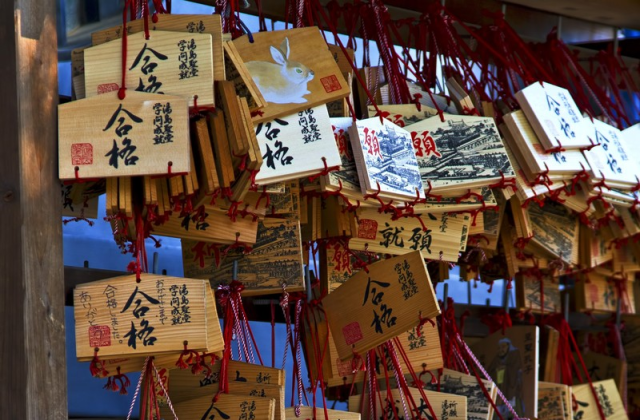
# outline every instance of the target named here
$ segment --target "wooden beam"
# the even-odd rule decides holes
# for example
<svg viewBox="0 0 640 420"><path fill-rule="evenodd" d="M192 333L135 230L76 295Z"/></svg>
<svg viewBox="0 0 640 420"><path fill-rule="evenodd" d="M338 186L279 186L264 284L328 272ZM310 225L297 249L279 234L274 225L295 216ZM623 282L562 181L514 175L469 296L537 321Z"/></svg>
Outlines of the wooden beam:
<svg viewBox="0 0 640 420"><path fill-rule="evenodd" d="M56 109L58 101L57 64L56 0L13 0L0 2L0 133L0 327L0 404L3 418L20 419L67 419L67 391L65 350L63 268L60 193L56 167L57 154Z"/></svg>

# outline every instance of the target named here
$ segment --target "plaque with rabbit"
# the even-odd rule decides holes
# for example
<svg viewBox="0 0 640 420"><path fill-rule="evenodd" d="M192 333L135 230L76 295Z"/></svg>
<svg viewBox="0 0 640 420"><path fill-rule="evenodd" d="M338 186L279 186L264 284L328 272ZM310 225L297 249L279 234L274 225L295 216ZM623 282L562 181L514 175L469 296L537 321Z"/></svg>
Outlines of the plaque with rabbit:
<svg viewBox="0 0 640 420"><path fill-rule="evenodd" d="M233 41L240 57L245 64L253 80L264 97L267 105L254 119L255 123L290 114L348 96L350 89L317 27L310 27L253 34L253 42L245 35Z"/></svg>

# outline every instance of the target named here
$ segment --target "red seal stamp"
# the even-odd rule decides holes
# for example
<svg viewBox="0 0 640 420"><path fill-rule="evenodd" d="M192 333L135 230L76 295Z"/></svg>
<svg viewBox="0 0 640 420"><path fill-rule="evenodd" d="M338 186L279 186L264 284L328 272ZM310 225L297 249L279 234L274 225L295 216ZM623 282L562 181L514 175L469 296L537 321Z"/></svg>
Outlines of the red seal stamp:
<svg viewBox="0 0 640 420"><path fill-rule="evenodd" d="M98 95L110 92L117 91L119 88L118 84L114 83L105 83L107 84L102 84L98 85L97 89L97 93Z"/></svg>
<svg viewBox="0 0 640 420"><path fill-rule="evenodd" d="M342 378L350 375L353 374L352 367L352 365L350 361L343 361L339 358L336 359L336 364L338 372L338 376Z"/></svg>
<svg viewBox="0 0 640 420"><path fill-rule="evenodd" d="M111 345L111 335L109 326L103 325L95 325L89 327L89 344L91 348L100 347L106 347Z"/></svg>
<svg viewBox="0 0 640 420"><path fill-rule="evenodd" d="M72 165L88 165L93 164L93 146L89 143L76 143L71 145L71 155Z"/></svg>
<svg viewBox="0 0 640 420"><path fill-rule="evenodd" d="M320 80L327 94L328 93L329 93L340 90L342 88L336 76L335 75L331 75Z"/></svg>
<svg viewBox="0 0 640 420"><path fill-rule="evenodd" d="M370 219L360 219L358 226L358 238L369 239L373 240L376 238L378 225L377 221Z"/></svg>
<svg viewBox="0 0 640 420"><path fill-rule="evenodd" d="M353 322L343 327L342 331L346 344L350 345L354 344L363 339L363 335L360 326L358 322Z"/></svg>

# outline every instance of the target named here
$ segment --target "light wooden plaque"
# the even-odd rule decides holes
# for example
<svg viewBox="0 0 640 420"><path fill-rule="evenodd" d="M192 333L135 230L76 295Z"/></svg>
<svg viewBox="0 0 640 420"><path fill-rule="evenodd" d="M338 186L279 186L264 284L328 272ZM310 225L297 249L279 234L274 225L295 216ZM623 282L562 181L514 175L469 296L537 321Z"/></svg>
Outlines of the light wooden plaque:
<svg viewBox="0 0 640 420"><path fill-rule="evenodd" d="M350 249L370 251L383 254L402 255L416 250L421 252L423 258L428 259L458 262L458 253L465 250L471 221L469 214L429 213L420 216L427 229L426 233L417 218L407 217L393 221L390 214L382 214L372 208L358 211L357 234L349 240Z"/></svg>
<svg viewBox="0 0 640 420"><path fill-rule="evenodd" d="M129 92L124 100L120 101L115 92L96 97L72 102L58 106L59 160L59 179L112 177L167 174L170 166L173 173L190 172L188 112L186 101L182 98L174 96Z"/></svg>
<svg viewBox="0 0 640 420"><path fill-rule="evenodd" d="M128 50L126 62L126 81L127 92L136 91L181 96L188 100L190 107L194 105L194 96L198 96L198 106L214 105L213 84L212 37L208 34L155 31L147 41L143 32L127 36ZM85 93L87 98L120 89L122 81L122 43L119 39L107 43L86 49L84 54L85 70Z"/></svg>
<svg viewBox="0 0 640 420"><path fill-rule="evenodd" d="M245 35L233 41L239 56L243 61L267 103L262 115L254 117L255 122L267 121L349 96L350 89L317 27L310 27L277 31L262 32L253 34L253 42Z"/></svg>
<svg viewBox="0 0 640 420"><path fill-rule="evenodd" d="M409 254L378 262L368 267L369 273L361 271L335 291L324 298L323 303L339 356L343 360L352 357L354 352L362 353L379 345L391 338L409 330L417 325L421 316L425 318L433 318L440 312L424 261L418 251ZM351 308L347 313L344 308Z"/></svg>
<svg viewBox="0 0 640 420"><path fill-rule="evenodd" d="M144 274L140 283L136 283L136 275L130 275L84 284L76 287L74 293L76 328L76 351L79 360L90 360L94 354L94 349L99 348L99 358L107 358L117 356L144 356L153 354L174 353L182 350L186 340L190 349L198 351L222 349L224 345L218 324L218 333L211 336L212 330L207 326L208 322L217 322L217 316L214 304L209 298L206 282L202 280Z"/></svg>
<svg viewBox="0 0 640 420"><path fill-rule="evenodd" d="M156 14L157 22L149 22L149 29L152 31L162 31L183 32L205 34L210 34L212 37L212 48L214 80L225 80L225 71L222 50L222 35L221 16L216 14L204 15ZM122 34L122 25L92 33L92 45L96 46L116 39L120 39ZM144 31L144 22L141 18L127 23L127 30L128 35Z"/></svg>

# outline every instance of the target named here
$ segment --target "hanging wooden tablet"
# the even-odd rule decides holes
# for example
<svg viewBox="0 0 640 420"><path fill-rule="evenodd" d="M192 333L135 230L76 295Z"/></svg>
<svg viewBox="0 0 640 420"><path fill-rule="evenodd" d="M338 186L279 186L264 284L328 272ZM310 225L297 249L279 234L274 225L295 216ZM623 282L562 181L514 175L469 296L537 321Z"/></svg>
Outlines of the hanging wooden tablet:
<svg viewBox="0 0 640 420"><path fill-rule="evenodd" d="M225 123L225 118L222 109L217 109L215 113L207 113L207 121L209 126L209 130L214 150L215 162L220 182L222 187L230 187L235 180L235 176L231 151Z"/></svg>
<svg viewBox="0 0 640 420"><path fill-rule="evenodd" d="M410 369L418 375L425 370L435 370L443 367L443 362L438 329L435 325L427 323L420 327L420 335L417 326L400 334L398 338L406 355L411 367L409 368L401 356L398 360L402 375L410 375ZM324 379L329 387L362 382L365 380L365 374L362 370L354 374L352 360L343 361L338 354L334 339L330 335L328 348L332 377ZM383 362L380 357L376 354L376 367L375 376L382 381L385 377ZM392 371L391 359L385 349L387 370Z"/></svg>
<svg viewBox="0 0 640 420"><path fill-rule="evenodd" d="M551 382L544 382L540 381L539 384L539 392L550 390L561 396L562 400L562 412L564 420L573 420L573 414L572 407L573 403L571 390L569 386ZM540 403L539 402L539 411L543 410ZM539 416L540 419L544 417Z"/></svg>
<svg viewBox="0 0 640 420"><path fill-rule="evenodd" d="M214 80L225 80L225 68L222 47L223 43L222 38L221 16L216 14L202 15L162 14L157 14L152 21L148 22L150 31L161 31L182 32L202 34L210 34L212 39L211 49ZM117 26L107 29L92 33L92 45L94 46L106 43L113 40L120 39L122 35L122 26ZM127 22L127 31L128 35L143 32L144 28L144 19L138 19Z"/></svg>
<svg viewBox="0 0 640 420"><path fill-rule="evenodd" d="M423 258L428 259L454 262L458 261L458 253L466 249L469 227L471 222L469 214L429 213L421 215L422 224L427 228L426 232L416 218L401 218L394 221L389 214L382 214L373 209L362 209L357 212L358 218L356 235L349 240L349 248L356 250L366 250L382 254L401 255L415 251L420 251Z"/></svg>
<svg viewBox="0 0 640 420"><path fill-rule="evenodd" d="M477 357L481 364L486 368L488 373L507 399L514 402L513 407L518 415L530 418L537 417L538 366L539 356L539 326L514 326L506 329L505 334L501 331L496 332L474 344L470 346L472 351ZM499 410L503 403L499 398L496 402Z"/></svg>
<svg viewBox="0 0 640 420"><path fill-rule="evenodd" d="M210 204L212 199L215 199L221 186L218 174L218 170L212 148L211 139L206 118L199 118L191 123L191 129L192 143L195 150L198 162L197 168L199 173L199 184L202 186L199 197L193 204L193 208L197 208L201 205Z"/></svg>
<svg viewBox="0 0 640 420"><path fill-rule="evenodd" d="M564 405L562 394L558 389L550 388L540 388L538 391L538 412L539 418L553 420L565 420Z"/></svg>
<svg viewBox="0 0 640 420"><path fill-rule="evenodd" d="M232 277L233 261L238 261L237 280L246 285L242 295L250 296L280 292L284 283L289 291L301 291L305 289L299 223L292 220L273 218L266 218L258 223L258 230L255 245L248 254L229 253L223 261L221 256L216 254L215 247L203 242L183 240L182 245L184 272L195 278L203 278L212 279L214 285L228 283Z"/></svg>
<svg viewBox="0 0 640 420"><path fill-rule="evenodd" d="M263 160L258 140L254 130L254 127L251 118L251 112L248 105L247 99L243 97L239 97L239 107L241 112L244 131L248 145L248 156L246 164L248 170L261 170Z"/></svg>
<svg viewBox="0 0 640 420"><path fill-rule="evenodd" d="M213 402L213 395L206 396L184 401L174 405L177 418L190 419L212 419L219 418L227 420L245 420L250 418L254 420L274 420L275 414L275 400L273 399L254 397L249 397L241 395L220 393L218 397L217 401Z"/></svg>
<svg viewBox="0 0 640 420"><path fill-rule="evenodd" d="M465 396L467 399L467 419L484 420L492 420L493 408L483 392L476 376L469 375L449 369L443 369L439 387L440 391L444 393ZM493 382L486 380L482 380L484 387L494 401L495 401L497 393L497 388ZM438 388L438 385L426 381L425 388L435 392Z"/></svg>
<svg viewBox="0 0 640 420"><path fill-rule="evenodd" d="M334 191L342 188L343 194L354 193L361 194L361 189L349 133L353 120L352 118L332 118L330 119L335 141L340 155L341 160L340 169L329 173L321 178L321 185L324 190L329 190Z"/></svg>
<svg viewBox="0 0 640 420"><path fill-rule="evenodd" d="M626 412L619 393L612 378L607 380L592 383L606 419L611 420L626 420L629 418ZM596 404L592 389L590 384L572 386L571 389L576 401L576 410L574 410L574 419L579 418L583 420L597 420L601 418L598 410Z"/></svg>
<svg viewBox="0 0 640 420"><path fill-rule="evenodd" d="M592 381L599 381L609 379L613 379L619 392L622 395L625 388L626 374L626 361L616 357L608 356L592 351L587 350L581 354L589 375ZM573 383L588 383L585 378L585 374L581 369L582 381L574 374Z"/></svg>
<svg viewBox="0 0 640 420"><path fill-rule="evenodd" d="M555 382L557 379L558 351L560 336L558 330L546 324L541 330L540 343L540 372L539 379L550 382Z"/></svg>
<svg viewBox="0 0 640 420"><path fill-rule="evenodd" d="M419 412L418 414L412 414L412 418L432 418L427 403L423 398L420 390L415 388L409 388L410 397L406 396L403 397L397 389L393 389L391 393L397 413L397 418L394 412L394 408L386 398L384 404L380 398L375 398L376 409L377 416L374 420L382 420L392 418L396 418L399 420L407 420L403 409L403 405L408 404L409 398L413 400ZM429 404L433 409L434 413L438 419L457 420L467 420L467 397L452 394L423 390ZM364 408L360 414L365 418L375 418L370 416L369 397L367 393L359 395L354 395L349 397L348 406L350 411L356 412L360 411L360 407ZM360 403L364 397L364 404Z"/></svg>
<svg viewBox="0 0 640 420"><path fill-rule="evenodd" d="M566 208L560 204L548 201L542 208L536 205L528 206L527 212L534 235L531 241L554 256L574 265L579 263L578 256L579 221L577 217L569 213Z"/></svg>
<svg viewBox="0 0 640 420"><path fill-rule="evenodd" d="M603 180L612 188L624 188L629 189L637 184L638 167L635 165L625 149L626 145L621 142L622 136L621 131L614 127L598 120L592 121L585 117L584 123L588 130L588 134L595 144L600 144L588 150L584 150L584 154L591 167L593 183Z"/></svg>
<svg viewBox="0 0 640 420"><path fill-rule="evenodd" d="M551 153L546 153L538 137L522 111L518 110L504 116L504 120L516 143L514 147L521 151L529 167L533 169L533 174L539 174L545 172L552 174L574 174L584 170L589 170L590 167L581 151L577 150L563 150Z"/></svg>
<svg viewBox="0 0 640 420"><path fill-rule="evenodd" d="M207 34L155 31L147 41L143 32L127 36L126 83L129 92L133 91L180 96L188 101L189 107L194 105L193 99L197 94L199 106L214 105L213 87L212 36ZM87 98L120 89L122 81L122 40L115 40L85 50L85 85Z"/></svg>
<svg viewBox="0 0 640 420"><path fill-rule="evenodd" d="M116 91L95 97L63 104L58 106L58 127L59 143L58 150L60 179L92 178L122 176L166 174L170 171L174 173L190 172L188 112L186 101L182 98L174 96L142 93L130 91L124 100L119 100Z"/></svg>
<svg viewBox="0 0 640 420"><path fill-rule="evenodd" d="M320 416L324 416L325 410L321 407L316 407L316 413L315 415L313 407L303 406L300 409L300 416L296 416L296 407L290 407L285 410L285 416L286 420L310 419L314 419L314 415ZM326 409L327 420L360 420L361 417L360 413L354 413L330 409Z"/></svg>
<svg viewBox="0 0 640 420"><path fill-rule="evenodd" d="M414 104L408 104L406 105L378 105L377 107L382 113L383 117L400 127L406 127L412 124L419 122L437 114L437 110L422 104L420 109ZM368 113L371 117L376 116L377 111L375 107L369 104L368 109Z"/></svg>
<svg viewBox="0 0 640 420"><path fill-rule="evenodd" d="M93 194L90 190L96 191L96 186L90 185L93 183L71 184L66 185L60 182L61 189L62 211L62 216L65 217L94 219L97 218L98 208L98 195ZM104 190L105 184L103 180L101 189Z"/></svg>
<svg viewBox="0 0 640 420"><path fill-rule="evenodd" d="M506 179L513 179L515 175L496 126L492 118L469 116L447 116L444 122L437 118L428 119L409 126L419 165L424 186L428 180L434 191L444 188L465 188L491 185Z"/></svg>
<svg viewBox="0 0 640 420"><path fill-rule="evenodd" d="M575 284L575 302L576 310L583 311L616 312L621 289L623 292L621 310L624 313L635 313L635 303L633 285L633 281L626 281L620 280L622 283L619 288L615 286L615 282L609 279L607 275L601 274L597 272L591 272L581 276Z"/></svg>
<svg viewBox="0 0 640 420"><path fill-rule="evenodd" d="M246 98L250 110L254 111L262 109L267 104L263 96L251 77L251 75L245 65L240 58L233 42L224 42L223 46L224 50L225 62L226 80L233 82L238 96Z"/></svg>
<svg viewBox="0 0 640 420"><path fill-rule="evenodd" d="M220 381L220 362L216 369L207 375L206 373L193 374L190 369L177 369L172 371L169 383L169 394L174 404L202 397L215 395L219 391ZM237 362L229 367L229 394L241 396L266 398L275 400L275 419L284 419L284 385L270 384L270 378L260 382L253 381L245 376L244 369L232 369L237 365L245 365L245 363ZM269 378L276 369L263 367L264 376ZM283 377L285 371L280 371Z"/></svg>
<svg viewBox="0 0 640 420"><path fill-rule="evenodd" d="M420 316L430 319L440 313L424 261L418 251L409 254L378 262L369 266L369 273L359 272L337 290L325 297L323 303L340 358L345 361L353 355L353 351L362 353L417 325ZM355 307L348 313L344 313L343 309L356 303ZM361 304L359 296L363 296ZM354 296L359 299L354 302Z"/></svg>
<svg viewBox="0 0 640 420"><path fill-rule="evenodd" d="M322 105L314 108L310 108L279 118L265 122L258 123L255 127L255 131L264 163L256 177L256 182L260 185L300 178L319 173L327 167L335 167L340 165L341 160L335 141L328 113L326 106Z"/></svg>
<svg viewBox="0 0 640 420"><path fill-rule="evenodd" d="M442 112L453 115L459 114L453 101L443 96L424 91L420 86L407 80L407 85L411 97L415 97L418 93L418 101L422 104L434 109L440 109Z"/></svg>
<svg viewBox="0 0 640 420"><path fill-rule="evenodd" d="M219 325L216 332L207 323L217 322L216 310L205 281L148 274L141 274L141 283L137 283L135 274L79 285L74 291L76 327L76 350L78 359L82 361L91 360L94 355L94 349L99 348L99 357L120 356L142 356L180 351L184 349L184 342L187 341L190 349L197 351L220 351L224 345Z"/></svg>
<svg viewBox="0 0 640 420"><path fill-rule="evenodd" d="M239 56L244 63L267 103L262 115L254 117L255 122L268 121L320 105L348 96L350 90L317 27L309 27L285 30L254 33L251 42L248 36L239 37L233 41Z"/></svg>
<svg viewBox="0 0 640 420"><path fill-rule="evenodd" d="M562 308L559 286L558 281L554 281L551 273L540 271L539 273L541 277L539 278L530 271L525 270L519 272L516 276L516 304L518 308L525 311L530 310L535 313L559 313ZM544 311L542 311L542 299L544 299Z"/></svg>
<svg viewBox="0 0 640 420"><path fill-rule="evenodd" d="M557 148L574 149L586 148L592 145L580 112L568 90L548 83L534 83L516 93L515 97L537 135L544 149L549 150Z"/></svg>
<svg viewBox="0 0 640 420"><path fill-rule="evenodd" d="M180 212L173 212L169 217L166 222L158 226L154 226L154 232L159 235L230 245L238 242L248 244L254 244L256 239L258 224L250 218L238 218L235 223L230 223L229 217L225 214L214 211L207 211L205 207L192 213L184 214L180 214Z"/></svg>
<svg viewBox="0 0 640 420"><path fill-rule="evenodd" d="M84 50L87 48L78 48L71 51L71 61L72 91L72 99L75 100L83 99L86 97L85 92L84 65Z"/></svg>
<svg viewBox="0 0 640 420"><path fill-rule="evenodd" d="M377 194L381 197L411 201L417 198L424 198L424 190L420 175L418 163L409 132L391 123L385 119L375 117L364 120L360 120L351 126L350 139L359 176L362 194Z"/></svg>

